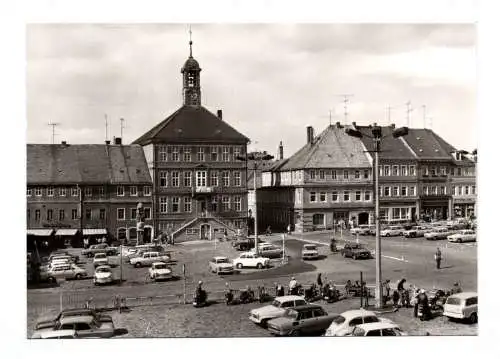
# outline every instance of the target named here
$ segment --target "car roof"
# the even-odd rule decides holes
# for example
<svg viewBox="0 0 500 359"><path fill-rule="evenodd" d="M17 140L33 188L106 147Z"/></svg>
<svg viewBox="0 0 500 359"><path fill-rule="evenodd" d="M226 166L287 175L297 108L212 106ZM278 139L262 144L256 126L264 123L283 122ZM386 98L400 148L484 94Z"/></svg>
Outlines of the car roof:
<svg viewBox="0 0 500 359"><path fill-rule="evenodd" d="M72 308L68 309L63 309L61 312L61 314L66 315L68 315L80 313L88 313L89 315L94 312L92 309L84 308Z"/></svg>
<svg viewBox="0 0 500 359"><path fill-rule="evenodd" d="M449 296L448 298L452 298L467 299L472 297L476 297L478 296L477 292L463 292L455 294Z"/></svg>
<svg viewBox="0 0 500 359"><path fill-rule="evenodd" d="M377 315L373 312L362 309L357 309L359 310L349 310L342 313L340 314L347 319L349 319L360 316L375 316Z"/></svg>
<svg viewBox="0 0 500 359"><path fill-rule="evenodd" d="M307 305L302 305L291 308L289 309L293 309L300 312L301 311L307 310L310 309L323 309L320 305L314 304L305 304ZM303 299L302 297L301 299Z"/></svg>
<svg viewBox="0 0 500 359"><path fill-rule="evenodd" d="M284 296L277 297L274 299L280 302L283 302L293 300L304 300L304 298L299 296L293 295L288 295Z"/></svg>
<svg viewBox="0 0 500 359"><path fill-rule="evenodd" d="M82 316L72 316L64 317L60 319L60 323L63 324L82 323L80 322L88 323L92 322L94 318L93 316L89 315L84 315Z"/></svg>
<svg viewBox="0 0 500 359"><path fill-rule="evenodd" d="M383 329L396 328L400 329L400 327L396 324L391 322L379 321L381 322L366 323L357 325L358 328L361 328L366 331L370 330L379 329Z"/></svg>
<svg viewBox="0 0 500 359"><path fill-rule="evenodd" d="M102 268L106 268L111 269L111 266L109 265L100 265L95 269Z"/></svg>
<svg viewBox="0 0 500 359"><path fill-rule="evenodd" d="M228 259L228 257L222 256L216 256L212 258L216 260L221 259Z"/></svg>

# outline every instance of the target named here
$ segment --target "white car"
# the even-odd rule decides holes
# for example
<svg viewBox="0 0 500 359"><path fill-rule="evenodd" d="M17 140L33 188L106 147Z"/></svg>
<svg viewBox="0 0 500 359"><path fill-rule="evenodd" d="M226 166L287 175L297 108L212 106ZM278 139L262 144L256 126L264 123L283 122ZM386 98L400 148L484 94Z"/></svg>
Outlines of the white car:
<svg viewBox="0 0 500 359"><path fill-rule="evenodd" d="M234 272L234 268L228 257L218 256L212 258L209 262L209 268L211 272L219 274L230 274Z"/></svg>
<svg viewBox="0 0 500 359"><path fill-rule="evenodd" d="M474 230L469 230L465 229L467 230L461 230L454 234L447 237L448 242L456 242L460 243L465 242L475 242L476 240L476 234Z"/></svg>
<svg viewBox="0 0 500 359"><path fill-rule="evenodd" d="M350 310L343 313L333 320L332 324L330 326L326 331L325 336L345 336L351 333L355 327L361 324L371 323L386 322L393 323L389 320L384 318L378 318L375 313L362 309L357 310Z"/></svg>
<svg viewBox="0 0 500 359"><path fill-rule="evenodd" d="M381 229L380 235L384 237L397 236L402 236L404 231L404 228L401 226L390 226L386 228L382 230Z"/></svg>
<svg viewBox="0 0 500 359"><path fill-rule="evenodd" d="M172 270L168 267L166 263L162 262L154 262L149 269L149 278L155 281L162 280L167 280L172 278Z"/></svg>
<svg viewBox="0 0 500 359"><path fill-rule="evenodd" d="M283 255L283 250L282 248L272 244L267 243L265 244L259 244L259 255L263 257L270 258L281 258ZM249 252L255 252L255 248L254 248Z"/></svg>
<svg viewBox="0 0 500 359"><path fill-rule="evenodd" d="M472 323L477 323L478 319L478 294L475 292L463 292L461 293L455 294L448 297L444 305L443 315L449 318L460 319L468 319Z"/></svg>
<svg viewBox="0 0 500 359"><path fill-rule="evenodd" d="M422 226L415 226L410 229L403 232L404 237L407 238L412 238L423 237L426 232L430 230L426 227Z"/></svg>
<svg viewBox="0 0 500 359"><path fill-rule="evenodd" d="M169 262L171 258L168 254L161 253L157 252L145 252L140 256L134 257L130 259L130 264L138 268L144 266L149 266L156 262Z"/></svg>
<svg viewBox="0 0 500 359"><path fill-rule="evenodd" d="M64 264L60 265L56 265L41 273L42 278L46 278L50 282L55 283L59 279L81 279L87 277L88 275L85 269L83 269L74 264Z"/></svg>
<svg viewBox="0 0 500 359"><path fill-rule="evenodd" d="M94 268L95 268L102 265L109 265L109 261L107 255L104 253L97 253L94 255L93 264Z"/></svg>
<svg viewBox="0 0 500 359"><path fill-rule="evenodd" d="M360 235L370 235L370 231L373 227L374 226L366 225L358 225L360 226L356 227L350 229L350 233L353 235L359 234Z"/></svg>
<svg viewBox="0 0 500 359"><path fill-rule="evenodd" d="M424 234L425 239L428 240L438 240L445 239L450 235L454 233L447 229L449 228L443 227L438 227Z"/></svg>
<svg viewBox="0 0 500 359"><path fill-rule="evenodd" d="M280 317L284 314L287 308L291 308L307 304L303 297L292 295L276 297L272 304L259 308L251 310L249 314L249 319L253 322L262 326L266 326L268 321L275 318Z"/></svg>
<svg viewBox="0 0 500 359"><path fill-rule="evenodd" d="M304 244L303 246L301 255L303 260L314 259L318 259L319 257L319 255L317 247L315 244Z"/></svg>
<svg viewBox="0 0 500 359"><path fill-rule="evenodd" d="M252 252L247 252L240 254L239 258L233 259L233 266L239 269L246 267L262 269L263 268L268 267L270 262L269 258L262 257Z"/></svg>
<svg viewBox="0 0 500 359"><path fill-rule="evenodd" d="M353 330L348 336L405 336L408 334L402 330L397 324L388 322L375 322L373 323L369 323L357 325Z"/></svg>
<svg viewBox="0 0 500 359"><path fill-rule="evenodd" d="M112 271L110 266L108 265L100 265L95 269L93 281L95 286L96 285L105 284L109 284L114 282L114 279Z"/></svg>

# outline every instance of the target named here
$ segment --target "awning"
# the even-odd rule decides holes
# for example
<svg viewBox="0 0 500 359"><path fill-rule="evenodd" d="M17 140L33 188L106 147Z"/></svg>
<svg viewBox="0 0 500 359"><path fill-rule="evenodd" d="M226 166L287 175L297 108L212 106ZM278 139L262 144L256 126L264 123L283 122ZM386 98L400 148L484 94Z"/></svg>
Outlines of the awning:
<svg viewBox="0 0 500 359"><path fill-rule="evenodd" d="M27 229L27 235L40 236L51 236L54 231L54 229Z"/></svg>
<svg viewBox="0 0 500 359"><path fill-rule="evenodd" d="M76 235L76 234L78 230L76 229L58 229L55 234L57 236L72 236Z"/></svg>
<svg viewBox="0 0 500 359"><path fill-rule="evenodd" d="M105 229L83 229L83 235L105 235L107 234L107 230Z"/></svg>

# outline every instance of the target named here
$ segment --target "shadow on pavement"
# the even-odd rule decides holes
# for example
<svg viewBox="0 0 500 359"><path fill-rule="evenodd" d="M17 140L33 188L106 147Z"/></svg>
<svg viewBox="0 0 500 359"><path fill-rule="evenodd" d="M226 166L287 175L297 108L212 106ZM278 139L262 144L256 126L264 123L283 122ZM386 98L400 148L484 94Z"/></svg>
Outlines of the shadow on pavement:
<svg viewBox="0 0 500 359"><path fill-rule="evenodd" d="M114 335L117 336L124 335L128 334L128 330L125 328L119 328L115 329Z"/></svg>

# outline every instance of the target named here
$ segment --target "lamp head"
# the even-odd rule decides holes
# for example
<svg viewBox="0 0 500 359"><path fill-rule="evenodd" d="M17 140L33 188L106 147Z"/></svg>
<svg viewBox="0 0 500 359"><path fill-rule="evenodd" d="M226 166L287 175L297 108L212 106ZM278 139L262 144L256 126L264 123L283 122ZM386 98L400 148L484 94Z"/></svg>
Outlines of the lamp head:
<svg viewBox="0 0 500 359"><path fill-rule="evenodd" d="M396 138L403 136L404 136L408 135L409 131L408 127L404 126L405 127L401 127L393 131L393 137Z"/></svg>
<svg viewBox="0 0 500 359"><path fill-rule="evenodd" d="M363 137L363 135L359 130L354 128L354 127L351 126L345 129L346 134L352 137L361 138Z"/></svg>

